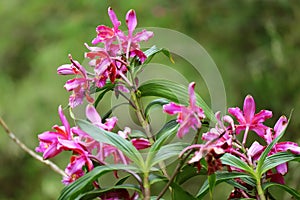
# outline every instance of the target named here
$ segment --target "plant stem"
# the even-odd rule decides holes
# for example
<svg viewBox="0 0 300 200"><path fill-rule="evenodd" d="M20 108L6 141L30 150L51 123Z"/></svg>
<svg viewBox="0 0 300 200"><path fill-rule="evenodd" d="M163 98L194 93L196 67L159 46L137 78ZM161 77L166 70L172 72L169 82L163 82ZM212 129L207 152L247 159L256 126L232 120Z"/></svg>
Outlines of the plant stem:
<svg viewBox="0 0 300 200"><path fill-rule="evenodd" d="M47 165L55 172L63 176L67 176L65 172L61 169L54 163L48 160L44 160L43 157L40 156L30 149L16 137L14 133L12 133L2 118L0 116L0 124L11 139L22 149L34 158L43 163Z"/></svg>
<svg viewBox="0 0 300 200"><path fill-rule="evenodd" d="M144 184L144 196L143 200L150 200L151 194L150 186L149 181L149 172L145 172L144 175L143 186Z"/></svg>
<svg viewBox="0 0 300 200"><path fill-rule="evenodd" d="M141 124L146 133L147 137L148 138L150 143L153 144L154 142L153 136L150 130L150 125L147 120L141 108L141 106L138 98L135 91L131 91L131 97L133 102L135 106L135 111L139 121Z"/></svg>
<svg viewBox="0 0 300 200"><path fill-rule="evenodd" d="M169 187L173 182L175 178L180 171L181 168L184 164L187 158L188 158L192 151L191 151L182 159L181 160L177 165L174 171L174 172L170 178L168 182L160 193L157 197L156 199L158 200L162 197Z"/></svg>
<svg viewBox="0 0 300 200"><path fill-rule="evenodd" d="M256 188L258 193L259 197L260 200L266 200L263 190L261 185L261 181L260 178L257 178Z"/></svg>

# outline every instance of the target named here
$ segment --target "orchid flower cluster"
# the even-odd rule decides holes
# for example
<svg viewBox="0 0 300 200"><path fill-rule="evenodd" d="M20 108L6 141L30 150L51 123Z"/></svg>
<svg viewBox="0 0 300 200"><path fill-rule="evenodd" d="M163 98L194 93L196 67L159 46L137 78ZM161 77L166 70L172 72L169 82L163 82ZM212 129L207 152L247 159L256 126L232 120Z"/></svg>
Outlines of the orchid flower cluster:
<svg viewBox="0 0 300 200"><path fill-rule="evenodd" d="M40 143L36 151L42 153L44 159L50 159L65 151L72 151L69 163L65 169L65 175L62 181L66 186L58 199L91 199L95 198L106 199L161 199L165 198L178 199L202 199L208 192L212 199L215 185L225 182L233 187L232 192L228 195L228 199L244 198L249 199L262 199L273 198L268 188L275 186L279 187L299 199L300 195L297 191L285 185L284 178L288 171L288 161L299 161L300 148L296 142L278 142L287 128L288 120L285 116L281 116L273 128L264 124L266 120L272 117L272 112L268 110L263 110L256 114L256 106L253 97L249 95L245 97L243 110L237 107L228 109L229 115L221 116L220 112L213 113L203 101L199 101L199 96L195 90L195 82L190 83L187 88L174 82L159 80L151 80L140 85L138 75L157 53L163 53L172 60L170 53L165 49L154 46L146 50L142 50L139 43L153 37L153 32L145 30L134 34L137 23L136 15L134 10L130 10L126 15L127 35L120 29L121 23L113 10L109 7L108 12L113 27L101 25L96 28L97 35L90 43L94 46L85 45L89 51L83 56L89 60L88 66L84 67L70 55L70 64L59 66L56 72L60 75L75 75L73 79L68 80L64 86L66 90L72 93L69 98L70 115L76 124L71 127L61 105L58 109L61 125L54 125L52 131L43 132L38 136ZM98 105L108 91L113 91L118 98L124 98L133 110L142 128L138 132L128 127L117 127L118 118L114 116L110 116L114 107L101 117L97 110ZM155 105L162 105L162 114L175 115L177 119L172 119L156 133L152 132L149 111ZM186 191L183 184L194 176L204 176L208 179L200 186L197 194L191 194ZM88 102L85 111L86 119L79 119L74 116L71 109L83 104L84 100ZM115 183L105 184L101 179L104 174L110 174ZM142 97L151 96L159 97L145 106ZM180 141L188 135L193 135L194 139L191 143ZM153 191L154 185L159 182L164 183L159 192ZM248 135L257 135L257 141L251 142ZM184 103L175 97L186 94ZM170 92L169 87L175 86L178 90ZM174 159L172 164L166 165L167 161ZM179 142L172 142L176 136ZM239 135L243 136L242 142Z"/></svg>

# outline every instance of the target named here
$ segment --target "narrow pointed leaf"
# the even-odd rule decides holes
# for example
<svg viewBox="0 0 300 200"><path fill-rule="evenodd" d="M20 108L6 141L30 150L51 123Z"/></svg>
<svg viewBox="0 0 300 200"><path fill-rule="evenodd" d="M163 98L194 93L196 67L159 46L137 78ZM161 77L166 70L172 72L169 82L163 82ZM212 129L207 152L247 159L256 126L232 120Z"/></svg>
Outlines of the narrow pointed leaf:
<svg viewBox="0 0 300 200"><path fill-rule="evenodd" d="M153 159L151 163L151 166L153 166L157 164L162 161L169 159L173 157L178 157L180 153L183 149L189 145L188 143L177 142L177 143L168 144L161 147Z"/></svg>
<svg viewBox="0 0 300 200"><path fill-rule="evenodd" d="M216 185L217 185L223 182L228 182L226 181L231 180L235 178L252 178L247 174L239 172L229 172L225 171L227 172L216 172ZM207 179L203 184L199 191L198 192L196 196L199 199L201 199L208 193L209 189L209 185Z"/></svg>
<svg viewBox="0 0 300 200"><path fill-rule="evenodd" d="M162 53L169 58L172 63L174 63L174 61L171 54L168 49L163 48L159 48L154 45L155 46L153 46L145 51L144 50L144 54L148 57L147 58L143 64L147 64L150 63L150 62L155 55L159 53Z"/></svg>
<svg viewBox="0 0 300 200"><path fill-rule="evenodd" d="M209 175L207 180L208 180L209 187L209 191L211 199L213 198L213 191L215 187L216 183L216 174L214 173L210 175Z"/></svg>
<svg viewBox="0 0 300 200"><path fill-rule="evenodd" d="M133 146L131 142L130 142L118 135L118 134L101 129L86 121L77 119L76 122L80 127L80 128L91 136L91 137L100 142L106 143L111 145L117 148L123 152L131 161L142 169L144 168L144 162L142 157L139 151Z"/></svg>
<svg viewBox="0 0 300 200"><path fill-rule="evenodd" d="M262 171L262 167L269 153L273 147L281 138L283 136L288 125L288 123L286 127L286 128L271 142L263 152L261 155L259 160L257 164L257 174L258 172L261 176L263 174ZM289 124L289 119L288 122Z"/></svg>
<svg viewBox="0 0 300 200"><path fill-rule="evenodd" d="M146 106L145 111L145 116L147 116L148 118L151 109L155 106L162 106L169 103L170 102L165 99L156 99L152 101Z"/></svg>
<svg viewBox="0 0 300 200"><path fill-rule="evenodd" d="M122 185L117 185L109 188L96 190L90 191L82 194L78 196L75 200L87 200L94 199L110 191L114 190L123 189L135 191L141 194L141 192L140 188L135 185L129 184L124 184Z"/></svg>
<svg viewBox="0 0 300 200"><path fill-rule="evenodd" d="M284 190L292 195L296 199L300 200L300 193L294 189L286 185L284 185L277 183L269 182L267 183L266 183L262 185L264 191L265 190L269 188L269 187L273 187L275 186L279 188Z"/></svg>
<svg viewBox="0 0 300 200"><path fill-rule="evenodd" d="M162 146L169 138L174 137L175 133L176 134L178 127L177 123L175 123L169 122L171 123L167 123L159 132L160 136L161 135L154 143L149 150L146 160L146 164L145 164L147 168L150 168L155 165L153 160L161 148Z"/></svg>
<svg viewBox="0 0 300 200"><path fill-rule="evenodd" d="M237 157L232 155L233 154L225 153L221 158L222 164L227 165L228 165L238 168L247 172L250 174L253 174L253 169L249 166L242 160Z"/></svg>
<svg viewBox="0 0 300 200"><path fill-rule="evenodd" d="M295 160L299 158L300 158L300 156L299 155L295 155L289 152L280 152L278 153L277 153L267 157L261 168L261 174L262 174L275 167L281 164Z"/></svg>
<svg viewBox="0 0 300 200"><path fill-rule="evenodd" d="M137 168L132 166L120 164L116 164L118 165L110 165L98 166L96 167L90 172L81 177L77 180L64 188L61 193L58 199L59 200L72 200L76 198L79 195L85 192L87 192L93 189L92 182L94 181L101 176L109 172L111 172L117 170L137 170Z"/></svg>

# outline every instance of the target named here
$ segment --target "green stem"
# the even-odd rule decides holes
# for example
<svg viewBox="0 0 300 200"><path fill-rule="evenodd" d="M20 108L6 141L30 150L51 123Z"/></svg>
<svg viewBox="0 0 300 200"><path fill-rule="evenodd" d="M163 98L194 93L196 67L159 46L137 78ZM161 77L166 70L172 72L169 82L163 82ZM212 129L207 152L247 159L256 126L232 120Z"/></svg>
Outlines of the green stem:
<svg viewBox="0 0 300 200"><path fill-rule="evenodd" d="M262 187L261 183L261 179L259 178L257 178L257 182L256 187L258 194L260 200L266 200Z"/></svg>
<svg viewBox="0 0 300 200"><path fill-rule="evenodd" d="M131 91L131 97L133 102L135 106L135 111L139 121L141 124L146 133L147 137L148 138L150 143L152 144L154 143L153 136L150 130L150 125L147 120L141 108L141 106L138 98L135 91Z"/></svg>
<svg viewBox="0 0 300 200"><path fill-rule="evenodd" d="M177 175L180 171L180 170L193 151L192 150L190 151L186 154L184 158L181 158L180 162L177 165L174 171L174 172L170 178L168 182L164 187L163 189L157 197L156 199L158 200L162 197L173 182ZM196 144L198 140L200 132L200 130L199 128L194 138L193 143L194 144Z"/></svg>
<svg viewBox="0 0 300 200"><path fill-rule="evenodd" d="M151 194L149 179L149 174L150 173L146 172L144 174L144 179L143 183L144 189L144 196L143 200L150 200Z"/></svg>

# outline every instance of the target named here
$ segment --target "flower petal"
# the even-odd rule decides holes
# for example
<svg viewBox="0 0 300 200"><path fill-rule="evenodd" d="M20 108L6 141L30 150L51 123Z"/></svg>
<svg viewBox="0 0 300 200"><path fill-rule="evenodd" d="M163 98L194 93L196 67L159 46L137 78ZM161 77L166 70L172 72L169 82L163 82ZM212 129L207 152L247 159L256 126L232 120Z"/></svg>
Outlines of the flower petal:
<svg viewBox="0 0 300 200"><path fill-rule="evenodd" d="M195 87L195 82L191 82L188 87L189 97L190 105L192 108L196 107L196 97L194 89Z"/></svg>
<svg viewBox="0 0 300 200"><path fill-rule="evenodd" d="M247 95L244 101L244 105L243 109L245 120L245 121L249 123L251 122L253 117L254 117L255 111L255 102L252 96L251 95Z"/></svg>
<svg viewBox="0 0 300 200"><path fill-rule="evenodd" d="M266 110L261 110L259 113L255 114L252 120L252 123L261 123L265 121L267 119L271 118L272 116L272 111Z"/></svg>
<svg viewBox="0 0 300 200"><path fill-rule="evenodd" d="M67 134L67 138L70 138L70 126L67 119L64 114L62 108L61 104L58 109L59 116L62 123L65 128L65 130Z"/></svg>
<svg viewBox="0 0 300 200"><path fill-rule="evenodd" d="M240 124L244 124L246 123L243 113L240 108L236 107L237 108L230 108L229 107L228 112L235 117Z"/></svg>
<svg viewBox="0 0 300 200"><path fill-rule="evenodd" d="M119 26L121 25L121 23L118 19L115 13L111 7L109 7L108 10L108 14L112 23L114 27L114 30L117 31Z"/></svg>
<svg viewBox="0 0 300 200"><path fill-rule="evenodd" d="M147 148L151 146L151 142L150 144L149 140L142 138L134 138L136 139L132 139L131 142L135 147L137 150L143 149Z"/></svg>
<svg viewBox="0 0 300 200"><path fill-rule="evenodd" d="M182 105L180 105L172 102L163 106L163 111L171 115L173 115L177 113L182 112L182 111L185 107Z"/></svg>
<svg viewBox="0 0 300 200"><path fill-rule="evenodd" d="M288 120L285 116L281 116L277 122L276 123L274 127L274 133L275 131L274 138L274 139L278 137L286 128L288 124Z"/></svg>
<svg viewBox="0 0 300 200"><path fill-rule="evenodd" d="M300 154L300 148L297 143L286 141L288 142L281 142L276 144L275 147L278 152L290 150L293 154Z"/></svg>
<svg viewBox="0 0 300 200"><path fill-rule="evenodd" d="M93 124L97 123L101 123L102 120L100 116L97 111L93 105L89 104L88 106L87 104L86 111L86 116Z"/></svg>
<svg viewBox="0 0 300 200"><path fill-rule="evenodd" d="M130 9L126 15L126 22L128 29L128 33L129 37L131 37L133 32L137 25L137 21L135 11L131 9L131 11Z"/></svg>

